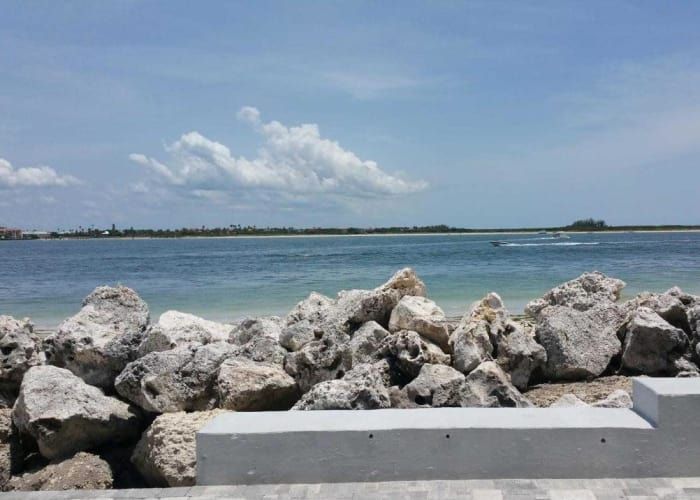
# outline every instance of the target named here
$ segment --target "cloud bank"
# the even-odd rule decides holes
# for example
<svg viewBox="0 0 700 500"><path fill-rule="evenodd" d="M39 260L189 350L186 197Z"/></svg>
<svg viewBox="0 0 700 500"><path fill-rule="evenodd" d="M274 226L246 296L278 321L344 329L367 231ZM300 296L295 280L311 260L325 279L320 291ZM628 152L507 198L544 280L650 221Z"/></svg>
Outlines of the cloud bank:
<svg viewBox="0 0 700 500"><path fill-rule="evenodd" d="M423 180L411 181L383 170L373 161L360 159L356 154L343 148L336 142L322 137L317 124L306 124L288 127L277 121L262 122L259 110L252 107L243 107L237 114L238 119L252 127L264 140L256 158L235 157L227 146L212 140L195 131L184 134L176 142L164 147L170 158L165 162L140 154L132 154L128 157L136 163L148 168L160 184L186 190L192 194L203 193L258 193L269 199L270 194L292 199L309 198L316 196L357 199L378 198L405 195L425 190L429 185Z"/></svg>
<svg viewBox="0 0 700 500"><path fill-rule="evenodd" d="M37 187L64 187L81 183L78 179L69 175L59 175L53 168L46 166L37 166L16 168L7 160L0 158L0 188Z"/></svg>

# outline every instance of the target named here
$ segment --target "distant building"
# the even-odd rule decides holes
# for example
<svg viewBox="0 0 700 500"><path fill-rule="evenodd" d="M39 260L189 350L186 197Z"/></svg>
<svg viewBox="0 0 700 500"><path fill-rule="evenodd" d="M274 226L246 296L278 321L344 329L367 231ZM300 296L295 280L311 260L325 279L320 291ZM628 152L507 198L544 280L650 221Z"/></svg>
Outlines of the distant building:
<svg viewBox="0 0 700 500"><path fill-rule="evenodd" d="M51 233L50 233L46 231L25 231L23 234L23 239L48 239L51 237Z"/></svg>
<svg viewBox="0 0 700 500"><path fill-rule="evenodd" d="M21 229L4 227L0 225L0 240L18 240L23 238L23 233Z"/></svg>

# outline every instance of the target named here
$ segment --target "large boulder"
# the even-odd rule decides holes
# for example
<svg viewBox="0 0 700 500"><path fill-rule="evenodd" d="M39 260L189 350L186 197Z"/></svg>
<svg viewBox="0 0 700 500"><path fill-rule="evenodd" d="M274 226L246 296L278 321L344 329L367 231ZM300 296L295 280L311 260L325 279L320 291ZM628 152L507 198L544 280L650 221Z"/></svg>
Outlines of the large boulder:
<svg viewBox="0 0 700 500"><path fill-rule="evenodd" d="M547 306L539 312L535 330L536 340L546 349L547 359L544 372L547 377L554 380L573 380L588 379L600 376L606 369L614 356L620 353L621 345L617 333L625 318L625 312L621 307L610 303L583 311L564 306Z"/></svg>
<svg viewBox="0 0 700 500"><path fill-rule="evenodd" d="M451 358L436 345L412 331L405 330L393 334L385 338L379 346L375 355L375 359L386 359L394 372L408 382L418 376L423 364L442 364L449 365Z"/></svg>
<svg viewBox="0 0 700 500"><path fill-rule="evenodd" d="M279 365L267 363L260 363L244 358L228 358L221 364L217 378L217 390L219 397L219 404L221 408L238 411L254 411L287 410L294 404L299 397L299 392L295 380L284 371Z"/></svg>
<svg viewBox="0 0 700 500"><path fill-rule="evenodd" d="M30 491L94 490L112 489L113 479L112 471L108 463L99 456L84 452L80 452L70 458L60 461L55 461L36 471L30 472L12 478L8 485L7 490Z"/></svg>
<svg viewBox="0 0 700 500"><path fill-rule="evenodd" d="M396 332L403 330L412 330L439 346L444 350L448 349L449 334L445 312L434 302L421 296L412 296L408 295L403 297L392 311L389 322L389 331Z"/></svg>
<svg viewBox="0 0 700 500"><path fill-rule="evenodd" d="M257 362L275 363L283 366L286 351L280 344L280 337L282 332L283 320L275 316L270 317L246 318L231 331L229 338L230 343L237 346L236 352L237 356L244 357Z"/></svg>
<svg viewBox="0 0 700 500"><path fill-rule="evenodd" d="M544 347L537 343L534 336L534 331L512 321L508 321L498 337L496 361L500 367L510 374L511 382L520 390L525 390L528 386L533 373L543 369L546 363L547 357Z"/></svg>
<svg viewBox="0 0 700 500"><path fill-rule="evenodd" d="M311 323L308 319L304 319L286 326L284 326L280 334L279 341L280 345L290 351L298 351L305 345L315 340L319 340L323 335L323 331L318 324Z"/></svg>
<svg viewBox="0 0 700 500"><path fill-rule="evenodd" d="M146 304L133 290L119 285L118 287L98 287L84 300L82 309L75 315L65 320L58 328L57 332L45 338L44 347L48 363L68 369L88 383L106 389L111 389L115 378L129 362L138 357L138 349L149 322L149 312Z"/></svg>
<svg viewBox="0 0 700 500"><path fill-rule="evenodd" d="M140 431L140 415L136 409L115 398L105 396L99 388L87 384L68 370L52 366L37 366L30 369L25 375L12 415L14 423L21 432L31 435L37 442L41 455L50 459L69 456L76 452L93 448L105 443L116 443L128 440L138 435Z"/></svg>
<svg viewBox="0 0 700 500"><path fill-rule="evenodd" d="M542 368L546 360L546 353L543 347L537 343L531 330L512 320L499 295L493 292L488 294L481 300L474 303L450 337L454 366L464 373L468 373L481 363L496 358L497 363L505 370L510 373L513 384L520 389L527 388L532 373Z"/></svg>
<svg viewBox="0 0 700 500"><path fill-rule="evenodd" d="M419 406L424 405L431 405L433 402L433 397L436 392L441 392L456 384L464 383L465 375L449 366L438 364L424 364L417 377L405 386L406 395L409 400Z"/></svg>
<svg viewBox="0 0 700 500"><path fill-rule="evenodd" d="M491 360L501 332L505 330L509 315L499 295L493 292L488 294L482 299L472 304L450 337L450 346L453 357L453 363L455 368L464 373L468 373L475 368L482 362Z"/></svg>
<svg viewBox="0 0 700 500"><path fill-rule="evenodd" d="M286 326L303 321L307 321L312 324L320 324L328 314L328 310L332 307L334 303L333 299L313 291L307 298L299 302L288 314L285 319Z"/></svg>
<svg viewBox="0 0 700 500"><path fill-rule="evenodd" d="M226 410L215 410L190 413L180 412L161 415L156 418L150 426L142 435L130 459L149 485L159 487L172 487L193 486L196 482L196 433L210 420Z"/></svg>
<svg viewBox="0 0 700 500"><path fill-rule="evenodd" d="M463 382L456 380L443 386L433 394L433 406L487 407L529 407L533 405L511 383L507 374L494 361L488 361L481 364L466 376Z"/></svg>
<svg viewBox="0 0 700 500"><path fill-rule="evenodd" d="M336 343L347 343L349 336L363 324L374 320L384 327L388 325L390 314L402 297L409 295L425 295L425 286L409 267L399 271L387 282L372 290L349 290L339 292L335 300L314 292L306 299L297 304L285 319L285 328L280 340L287 349L297 351L304 345L314 340L324 339ZM294 329L289 328L300 323L302 324Z"/></svg>
<svg viewBox="0 0 700 500"><path fill-rule="evenodd" d="M341 379L325 381L317 384L294 405L293 410L368 410L392 407L388 388L387 387L389 366L384 361L373 364L362 364L355 367L351 370Z"/></svg>
<svg viewBox="0 0 700 500"><path fill-rule="evenodd" d="M0 315L0 391L14 393L18 390L25 372L34 366L43 364L44 356L40 349L40 340L33 332L33 325L28 319L18 320L10 316Z"/></svg>
<svg viewBox="0 0 700 500"><path fill-rule="evenodd" d="M354 332L351 339L348 343L353 366L364 363L372 363L375 359L375 355L382 341L388 337L390 333L375 321L371 321L362 325L358 330Z"/></svg>
<svg viewBox="0 0 700 500"><path fill-rule="evenodd" d="M352 368L352 357L349 347L344 344L337 344L325 338L305 344L299 351L288 353L284 362L285 371L295 379L302 393L306 392L319 382L341 378Z"/></svg>
<svg viewBox="0 0 700 500"><path fill-rule="evenodd" d="M221 363L226 359L237 355L237 347L225 342L217 342L204 345L194 344L176 348L168 351L153 352L128 364L115 381L115 387L119 395L147 411L156 413L175 412L184 410L195 411L209 410L215 407L217 402L216 379Z"/></svg>
<svg viewBox="0 0 700 500"><path fill-rule="evenodd" d="M405 296L426 296L426 287L422 280L417 275L413 269L407 267L398 271L384 284L377 288L377 290L384 291L394 291L400 299Z"/></svg>
<svg viewBox="0 0 700 500"><path fill-rule="evenodd" d="M257 338L262 337L270 338L279 341L283 325L283 321L280 317L274 316L264 317L246 318L236 325L230 332L228 339L229 342L236 345L243 345L248 343Z"/></svg>
<svg viewBox="0 0 700 500"><path fill-rule="evenodd" d="M682 330L673 326L651 309L644 307L640 307L630 315L628 322L624 325L624 339L621 362L623 367L638 373L653 375L665 374L674 375L678 370L676 362L681 358L688 344L688 338Z"/></svg>
<svg viewBox="0 0 700 500"><path fill-rule="evenodd" d="M139 347L139 356L143 356L151 352L164 351L185 345L194 343L205 344L228 340L232 325L224 324L209 321L191 314L171 310L162 314L157 323L148 328Z"/></svg>
<svg viewBox="0 0 700 500"><path fill-rule="evenodd" d="M599 305L613 303L618 300L625 283L621 280L609 277L599 272L595 271L582 274L577 278L554 288L545 294L542 298L534 300L527 304L525 312L536 317L546 306L563 306L572 308L579 311L585 311Z"/></svg>
<svg viewBox="0 0 700 500"><path fill-rule="evenodd" d="M643 292L633 299L624 304L630 313L641 307L649 308L670 324L685 331L689 335L691 331L685 304L681 301L679 297L670 293L658 294L647 292Z"/></svg>

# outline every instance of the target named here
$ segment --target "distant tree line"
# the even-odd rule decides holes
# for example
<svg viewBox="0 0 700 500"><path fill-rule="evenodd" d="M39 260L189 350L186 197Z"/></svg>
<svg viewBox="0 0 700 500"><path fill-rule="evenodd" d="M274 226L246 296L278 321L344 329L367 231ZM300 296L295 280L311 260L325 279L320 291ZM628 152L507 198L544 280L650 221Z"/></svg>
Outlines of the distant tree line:
<svg viewBox="0 0 700 500"><path fill-rule="evenodd" d="M577 220L567 226L555 227L544 227L496 228L488 229L462 228L445 225L373 227L368 228L354 227L339 228L335 227L316 227L306 228L284 227L260 227L253 225L232 224L224 227L212 227L202 226L193 228L163 229L140 229L132 227L121 229L115 227L100 229L92 226L88 228L80 227L67 231L58 231L50 233L50 238L158 238L255 236L310 235L413 234L497 232L580 231L603 231L622 230L626 231L641 230L675 230L700 229L700 225L667 225L661 226L647 225L625 226L610 226L603 220L589 218Z"/></svg>

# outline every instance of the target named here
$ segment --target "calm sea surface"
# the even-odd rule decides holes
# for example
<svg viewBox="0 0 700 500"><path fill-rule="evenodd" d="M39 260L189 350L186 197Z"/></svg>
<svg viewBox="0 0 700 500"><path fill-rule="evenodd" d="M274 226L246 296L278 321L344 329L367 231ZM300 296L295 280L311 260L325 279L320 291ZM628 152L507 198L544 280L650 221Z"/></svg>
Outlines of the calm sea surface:
<svg viewBox="0 0 700 500"><path fill-rule="evenodd" d="M340 289L376 287L404 265L414 267L427 285L429 294L450 315L460 315L470 302L493 290L500 293L510 310L520 312L525 303L555 285L588 270L596 269L627 281L626 297L643 290L663 291L675 284L692 293L700 294L700 233L622 233L573 235L570 240L554 240L532 235L465 235L341 237L146 240L0 241L0 314L31 317L40 328L52 328L79 309L81 300L98 285L120 283L133 288L148 302L154 319L165 310L176 309L220 321L261 314L284 314L312 290L334 296ZM488 243L491 239L508 240L517 245L495 248Z"/></svg>

